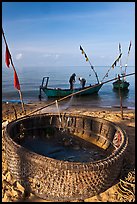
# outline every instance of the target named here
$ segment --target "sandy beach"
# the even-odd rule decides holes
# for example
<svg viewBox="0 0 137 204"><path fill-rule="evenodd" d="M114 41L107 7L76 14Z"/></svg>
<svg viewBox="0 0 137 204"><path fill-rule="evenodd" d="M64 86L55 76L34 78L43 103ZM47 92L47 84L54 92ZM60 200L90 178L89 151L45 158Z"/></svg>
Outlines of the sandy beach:
<svg viewBox="0 0 137 204"><path fill-rule="evenodd" d="M85 199L83 202L135 202L135 110L131 110L126 108L123 109L123 120L121 117L121 112L119 107L109 108L86 107L82 104L81 106L70 106L64 109L59 106L61 112L74 113L81 115L85 115L97 117L106 119L113 122L118 125L124 130L125 130L128 136L129 140L128 148L127 149L123 167L121 171L120 179L115 185L108 189L104 192L96 196L89 198ZM8 169L5 157L5 149L2 141L2 202L50 202L37 197L31 193L27 194L23 186L22 186L16 181L12 177ZM22 111L21 104L10 104L2 103L2 133L7 123L21 117L25 114ZM26 115L33 111L45 106L47 102L39 102L35 103L25 104ZM55 106L50 106L35 113L54 112L58 111ZM121 185L121 181L123 181L123 194L119 189ZM76 202L82 202L79 200L74 201Z"/></svg>

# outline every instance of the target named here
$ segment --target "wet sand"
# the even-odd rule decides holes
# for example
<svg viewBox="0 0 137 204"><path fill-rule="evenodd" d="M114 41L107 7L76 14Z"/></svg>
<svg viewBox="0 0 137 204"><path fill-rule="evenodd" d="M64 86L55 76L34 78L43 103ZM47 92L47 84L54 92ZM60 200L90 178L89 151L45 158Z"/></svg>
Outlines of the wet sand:
<svg viewBox="0 0 137 204"><path fill-rule="evenodd" d="M67 105L67 106L63 104L62 107L59 103L59 110L56 109L58 108L54 105L38 111L33 114L40 113L49 112L54 113L59 111L69 113L92 116L106 119L115 123L119 125L122 129L126 131L129 139L129 142L124 162L119 181L113 186L102 193L96 196L83 200L82 202L123 202L135 201L135 191L134 193L135 185L135 178L134 174L135 170L135 110L131 110L126 108L123 109L123 120L121 117L121 112L119 107L107 108L100 108L81 105L77 106L78 105L71 105L73 106ZM9 172L5 157L5 151L3 141L2 143L2 201L5 202L51 202L39 198L32 194L28 194L25 190L17 181L13 179ZM10 104L2 103L2 128L3 130L7 123L18 118L22 117L24 114L22 110L21 104ZM35 103L25 104L26 115L33 111L45 106L47 102L39 102ZM119 192L118 188L121 184L121 180L124 181L124 185L125 185L123 189L127 189L125 193ZM132 184L127 185L126 181L130 181L128 182ZM74 201L77 202L81 202L79 199Z"/></svg>

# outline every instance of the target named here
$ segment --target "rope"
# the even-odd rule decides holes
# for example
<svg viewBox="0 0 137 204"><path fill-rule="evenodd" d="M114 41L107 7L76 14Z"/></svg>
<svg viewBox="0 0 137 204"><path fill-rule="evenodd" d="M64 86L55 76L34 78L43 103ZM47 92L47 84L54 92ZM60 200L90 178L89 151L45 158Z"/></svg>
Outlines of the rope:
<svg viewBox="0 0 137 204"><path fill-rule="evenodd" d="M118 196L118 200L130 202L135 202L135 168L133 171L129 172L127 177L125 177L125 180L121 179L120 178L120 182L116 185L116 189Z"/></svg>

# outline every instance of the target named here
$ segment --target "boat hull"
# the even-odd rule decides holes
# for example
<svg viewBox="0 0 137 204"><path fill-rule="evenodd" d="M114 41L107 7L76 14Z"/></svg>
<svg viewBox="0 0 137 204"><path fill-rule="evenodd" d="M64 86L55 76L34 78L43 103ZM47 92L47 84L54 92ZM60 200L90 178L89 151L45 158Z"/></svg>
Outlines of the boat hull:
<svg viewBox="0 0 137 204"><path fill-rule="evenodd" d="M119 89L119 88L123 90L128 89L129 85L130 85L129 82L120 80L120 83L119 80L118 80L114 82L113 83L113 88L115 89Z"/></svg>
<svg viewBox="0 0 137 204"><path fill-rule="evenodd" d="M47 95L46 96L51 98L52 97L64 97L77 92L85 89L90 88L90 89L83 91L75 95L83 96L81 95L90 95L98 92L102 86L102 84L98 84L92 87L92 86L85 87L84 89L80 88L74 89L72 90L68 89L52 88L42 88L43 92Z"/></svg>

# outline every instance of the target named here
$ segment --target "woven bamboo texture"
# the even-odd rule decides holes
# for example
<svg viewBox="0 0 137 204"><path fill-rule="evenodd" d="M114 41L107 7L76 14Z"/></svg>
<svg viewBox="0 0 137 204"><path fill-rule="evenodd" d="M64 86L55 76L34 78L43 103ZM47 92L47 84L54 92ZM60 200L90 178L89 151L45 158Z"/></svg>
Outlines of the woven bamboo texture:
<svg viewBox="0 0 137 204"><path fill-rule="evenodd" d="M89 198L102 192L109 188L115 181L119 175L122 165L124 156L128 143L128 139L126 133L117 125L109 121L102 119L89 116L81 116L66 113L61 115L53 114L40 114L16 120L8 124L5 130L4 139L8 166L9 170L13 176L18 181L29 191L41 198L52 201L73 201L73 200ZM58 160L41 155L28 150L16 142L18 137L18 141L22 137L27 137L27 133L32 127L31 134L37 129L40 135L43 127L55 127L65 129L71 134L75 135L107 151L108 155L105 159L92 162L75 162Z"/></svg>

